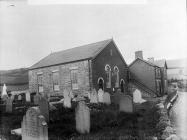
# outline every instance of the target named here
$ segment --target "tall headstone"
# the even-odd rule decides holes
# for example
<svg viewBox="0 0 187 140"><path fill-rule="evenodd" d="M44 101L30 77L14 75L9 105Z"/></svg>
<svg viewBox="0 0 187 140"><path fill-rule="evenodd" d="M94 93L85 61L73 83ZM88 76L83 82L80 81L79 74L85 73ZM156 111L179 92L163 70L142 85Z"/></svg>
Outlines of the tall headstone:
<svg viewBox="0 0 187 140"><path fill-rule="evenodd" d="M47 99L43 97L42 96L39 100L39 108L42 116L43 115L44 116L46 121L49 122L49 104Z"/></svg>
<svg viewBox="0 0 187 140"><path fill-rule="evenodd" d="M22 125L21 123L22 129L22 140L48 140L48 129L47 122L45 120L44 116L41 115L40 110L38 107L32 107L28 109L25 116L23 118Z"/></svg>
<svg viewBox="0 0 187 140"><path fill-rule="evenodd" d="M98 103L98 97L97 93L95 89L93 89L90 95L90 103Z"/></svg>
<svg viewBox="0 0 187 140"><path fill-rule="evenodd" d="M133 100L131 96L127 95L121 95L120 98L119 106L119 110L122 112L131 113L133 112Z"/></svg>
<svg viewBox="0 0 187 140"><path fill-rule="evenodd" d="M11 99L10 97L6 99L6 112L8 113L12 113L12 101L13 103L12 97Z"/></svg>
<svg viewBox="0 0 187 140"><path fill-rule="evenodd" d="M142 103L146 101L146 99L145 101L142 97L142 94L140 90L136 89L133 93L133 102L136 103Z"/></svg>
<svg viewBox="0 0 187 140"><path fill-rule="evenodd" d="M3 101L6 101L7 97L8 99L7 88L5 84L4 83L2 93L1 97Z"/></svg>
<svg viewBox="0 0 187 140"><path fill-rule="evenodd" d="M76 129L79 133L83 134L91 132L90 131L90 111L88 107L86 106L84 101L79 101L78 105L75 112L76 113L75 115L76 119L75 117L76 121Z"/></svg>
<svg viewBox="0 0 187 140"><path fill-rule="evenodd" d="M64 107L71 108L71 99L69 90L65 89L63 93L64 93Z"/></svg>
<svg viewBox="0 0 187 140"><path fill-rule="evenodd" d="M100 103L104 103L103 102L104 91L101 89L99 89L98 92L98 100Z"/></svg>
<svg viewBox="0 0 187 140"><path fill-rule="evenodd" d="M26 92L26 101L29 102L31 101L30 94L29 92Z"/></svg>
<svg viewBox="0 0 187 140"><path fill-rule="evenodd" d="M18 99L19 101L22 100L22 95L18 95Z"/></svg>
<svg viewBox="0 0 187 140"><path fill-rule="evenodd" d="M110 94L107 92L105 92L103 96L103 102L109 105L110 104L111 104Z"/></svg>

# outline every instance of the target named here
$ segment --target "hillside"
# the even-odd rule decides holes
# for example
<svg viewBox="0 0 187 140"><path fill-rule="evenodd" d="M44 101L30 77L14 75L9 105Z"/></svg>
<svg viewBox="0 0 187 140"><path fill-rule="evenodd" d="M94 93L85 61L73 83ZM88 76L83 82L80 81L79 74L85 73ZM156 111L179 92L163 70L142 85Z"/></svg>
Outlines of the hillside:
<svg viewBox="0 0 187 140"><path fill-rule="evenodd" d="M5 83L7 85L15 85L24 84L28 84L28 69L26 68L19 68L21 69L6 70L0 70L0 85L3 85Z"/></svg>

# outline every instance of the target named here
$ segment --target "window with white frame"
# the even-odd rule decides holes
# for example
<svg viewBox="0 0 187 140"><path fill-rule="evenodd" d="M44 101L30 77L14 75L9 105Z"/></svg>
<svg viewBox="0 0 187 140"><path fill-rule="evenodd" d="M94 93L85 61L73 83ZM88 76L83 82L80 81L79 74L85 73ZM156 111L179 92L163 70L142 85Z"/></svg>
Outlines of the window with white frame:
<svg viewBox="0 0 187 140"><path fill-rule="evenodd" d="M37 77L38 87L38 91L39 93L43 93L43 75L42 74L38 74Z"/></svg>
<svg viewBox="0 0 187 140"><path fill-rule="evenodd" d="M57 71L52 73L53 87L54 92L55 91L59 91L59 72Z"/></svg>
<svg viewBox="0 0 187 140"><path fill-rule="evenodd" d="M106 78L106 88L111 88L111 69L109 65L107 65L105 66Z"/></svg>
<svg viewBox="0 0 187 140"><path fill-rule="evenodd" d="M115 87L118 88L119 86L119 70L117 66L115 66L114 69L115 83Z"/></svg>
<svg viewBox="0 0 187 140"><path fill-rule="evenodd" d="M78 69L71 69L71 77L72 89L78 89Z"/></svg>

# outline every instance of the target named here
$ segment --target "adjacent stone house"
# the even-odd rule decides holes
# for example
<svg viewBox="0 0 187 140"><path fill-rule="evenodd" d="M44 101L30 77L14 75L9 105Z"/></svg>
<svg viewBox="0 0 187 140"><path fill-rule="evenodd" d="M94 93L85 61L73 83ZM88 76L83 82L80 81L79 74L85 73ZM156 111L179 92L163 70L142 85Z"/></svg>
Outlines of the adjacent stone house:
<svg viewBox="0 0 187 140"><path fill-rule="evenodd" d="M135 58L136 58L129 66L129 77L130 83L134 84L136 87L143 91L145 92L143 93L149 94L150 97L158 96L162 96L164 92L164 86L162 85L162 81L161 68L153 63L149 61L144 60L143 57L142 51L139 51L135 53Z"/></svg>
<svg viewBox="0 0 187 140"><path fill-rule="evenodd" d="M62 51L53 53L47 56L29 68L29 89L31 93L35 92L49 97L54 96L63 95L63 89L67 88L72 90L74 94L78 94L90 92L94 87L97 91L100 88L110 93L120 88L123 93L127 90L127 65L116 45L112 38L108 40L106 40L78 47Z"/></svg>

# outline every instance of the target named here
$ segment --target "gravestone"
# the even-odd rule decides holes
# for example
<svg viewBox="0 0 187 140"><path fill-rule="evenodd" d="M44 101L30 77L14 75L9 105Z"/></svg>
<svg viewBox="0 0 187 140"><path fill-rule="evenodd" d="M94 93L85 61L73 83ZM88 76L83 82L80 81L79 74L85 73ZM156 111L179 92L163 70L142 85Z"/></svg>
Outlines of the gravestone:
<svg viewBox="0 0 187 140"><path fill-rule="evenodd" d="M146 101L146 99L145 101L142 97L142 94L140 90L136 89L133 93L133 102L136 103L142 103Z"/></svg>
<svg viewBox="0 0 187 140"><path fill-rule="evenodd" d="M98 103L98 97L97 93L95 89L93 89L90 95L90 103Z"/></svg>
<svg viewBox="0 0 187 140"><path fill-rule="evenodd" d="M8 113L12 113L12 102L13 102L12 98L8 97L6 100L6 112Z"/></svg>
<svg viewBox="0 0 187 140"><path fill-rule="evenodd" d="M110 104L111 104L110 94L107 92L105 92L103 96L103 102L109 105Z"/></svg>
<svg viewBox="0 0 187 140"><path fill-rule="evenodd" d="M121 95L119 101L119 109L121 112L132 113L133 111L133 100L131 96L127 95Z"/></svg>
<svg viewBox="0 0 187 140"><path fill-rule="evenodd" d="M75 111L76 114L75 115L76 119L75 117L76 121L76 129L79 133L83 134L91 132L90 131L90 111L88 107L86 106L84 101L80 101L79 100L78 105Z"/></svg>
<svg viewBox="0 0 187 140"><path fill-rule="evenodd" d="M47 99L43 97L42 97L40 98L39 99L39 108L42 116L43 115L44 116L47 122L49 122L49 104Z"/></svg>
<svg viewBox="0 0 187 140"><path fill-rule="evenodd" d="M31 101L30 97L30 93L28 92L26 92L25 96L26 94L26 101L29 102Z"/></svg>
<svg viewBox="0 0 187 140"><path fill-rule="evenodd" d="M71 100L70 93L66 88L63 93L64 95L64 107L71 108Z"/></svg>
<svg viewBox="0 0 187 140"><path fill-rule="evenodd" d="M22 129L21 127L22 131L22 140L48 140L48 127L46 122L44 116L41 115L40 110L38 107L32 107L28 109L25 116L23 118L22 125L21 123Z"/></svg>
<svg viewBox="0 0 187 140"><path fill-rule="evenodd" d="M98 92L98 100L100 103L104 103L103 102L104 91L101 89L99 89Z"/></svg>
<svg viewBox="0 0 187 140"><path fill-rule="evenodd" d="M18 99L19 101L22 100L22 95L18 95Z"/></svg>
<svg viewBox="0 0 187 140"><path fill-rule="evenodd" d="M37 94L35 95L34 96L34 104L37 105L38 105L40 97L41 96Z"/></svg>

